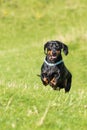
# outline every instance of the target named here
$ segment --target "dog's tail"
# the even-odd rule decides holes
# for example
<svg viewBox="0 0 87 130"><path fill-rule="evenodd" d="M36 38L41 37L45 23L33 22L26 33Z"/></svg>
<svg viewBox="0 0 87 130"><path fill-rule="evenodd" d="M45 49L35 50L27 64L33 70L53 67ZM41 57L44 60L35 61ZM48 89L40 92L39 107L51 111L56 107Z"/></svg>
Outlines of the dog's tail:
<svg viewBox="0 0 87 130"><path fill-rule="evenodd" d="M39 77L41 77L41 75L39 74L36 75Z"/></svg>

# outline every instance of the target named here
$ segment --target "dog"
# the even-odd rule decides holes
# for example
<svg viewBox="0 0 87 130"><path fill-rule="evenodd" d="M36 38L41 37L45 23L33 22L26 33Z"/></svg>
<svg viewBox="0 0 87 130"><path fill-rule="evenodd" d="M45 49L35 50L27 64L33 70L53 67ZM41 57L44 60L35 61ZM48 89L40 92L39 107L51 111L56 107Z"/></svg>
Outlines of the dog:
<svg viewBox="0 0 87 130"><path fill-rule="evenodd" d="M65 93L70 91L72 79L72 75L66 67L63 60L61 52L63 49L64 54L67 55L68 53L68 46L63 43L59 41L47 41L49 42L45 43L44 48L44 52L46 56L43 63L41 67L41 75L40 73L41 80L44 86L45 84L45 86L49 85L55 90L59 90L63 88L65 89Z"/></svg>

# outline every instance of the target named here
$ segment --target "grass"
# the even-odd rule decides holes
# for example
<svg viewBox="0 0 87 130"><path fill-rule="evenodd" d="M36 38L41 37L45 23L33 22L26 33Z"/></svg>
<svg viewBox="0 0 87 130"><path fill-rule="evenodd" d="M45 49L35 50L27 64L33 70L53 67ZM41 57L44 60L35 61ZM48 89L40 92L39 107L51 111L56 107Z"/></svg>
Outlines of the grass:
<svg viewBox="0 0 87 130"><path fill-rule="evenodd" d="M23 129L30 130L68 130L86 130L87 126L87 82L86 84L87 76L87 65L86 67L87 59L87 28L86 24L87 20L87 1L85 0L65 0L67 1L61 0L29 0L23 1L25 0L13 0L7 1L1 0L0 3L0 129L5 130L9 129L10 130L25 130ZM44 58L43 47L44 43L51 39L60 40L67 44L69 48L69 54L67 57L63 55L64 62L71 72L73 76L72 88L69 94L65 94L63 90L59 91L53 91L50 86L44 87L39 79L36 75L40 73L40 68Z"/></svg>

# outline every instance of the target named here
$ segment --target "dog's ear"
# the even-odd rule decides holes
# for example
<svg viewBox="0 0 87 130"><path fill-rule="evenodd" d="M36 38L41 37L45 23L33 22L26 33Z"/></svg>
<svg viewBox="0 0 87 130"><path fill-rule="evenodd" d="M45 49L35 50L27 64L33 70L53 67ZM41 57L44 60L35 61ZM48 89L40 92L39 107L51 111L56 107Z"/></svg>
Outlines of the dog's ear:
<svg viewBox="0 0 87 130"><path fill-rule="evenodd" d="M44 44L44 53L47 54L47 48L49 43L48 42Z"/></svg>
<svg viewBox="0 0 87 130"><path fill-rule="evenodd" d="M63 49L64 54L67 55L68 53L68 46L63 43L59 41L57 42L60 44L60 48Z"/></svg>
<svg viewBox="0 0 87 130"><path fill-rule="evenodd" d="M69 54L68 53L68 46L63 43L62 44L62 48L65 55Z"/></svg>

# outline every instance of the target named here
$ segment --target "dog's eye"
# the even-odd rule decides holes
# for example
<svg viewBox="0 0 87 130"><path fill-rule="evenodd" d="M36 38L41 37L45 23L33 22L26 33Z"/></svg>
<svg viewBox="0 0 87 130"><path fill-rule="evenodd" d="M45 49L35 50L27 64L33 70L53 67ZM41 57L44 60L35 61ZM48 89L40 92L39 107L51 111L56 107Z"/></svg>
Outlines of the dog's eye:
<svg viewBox="0 0 87 130"><path fill-rule="evenodd" d="M57 47L60 45L56 44L56 48Z"/></svg>
<svg viewBox="0 0 87 130"><path fill-rule="evenodd" d="M58 50L60 48L58 44L55 45Z"/></svg>
<svg viewBox="0 0 87 130"><path fill-rule="evenodd" d="M57 44L56 48L59 49L59 46Z"/></svg>

